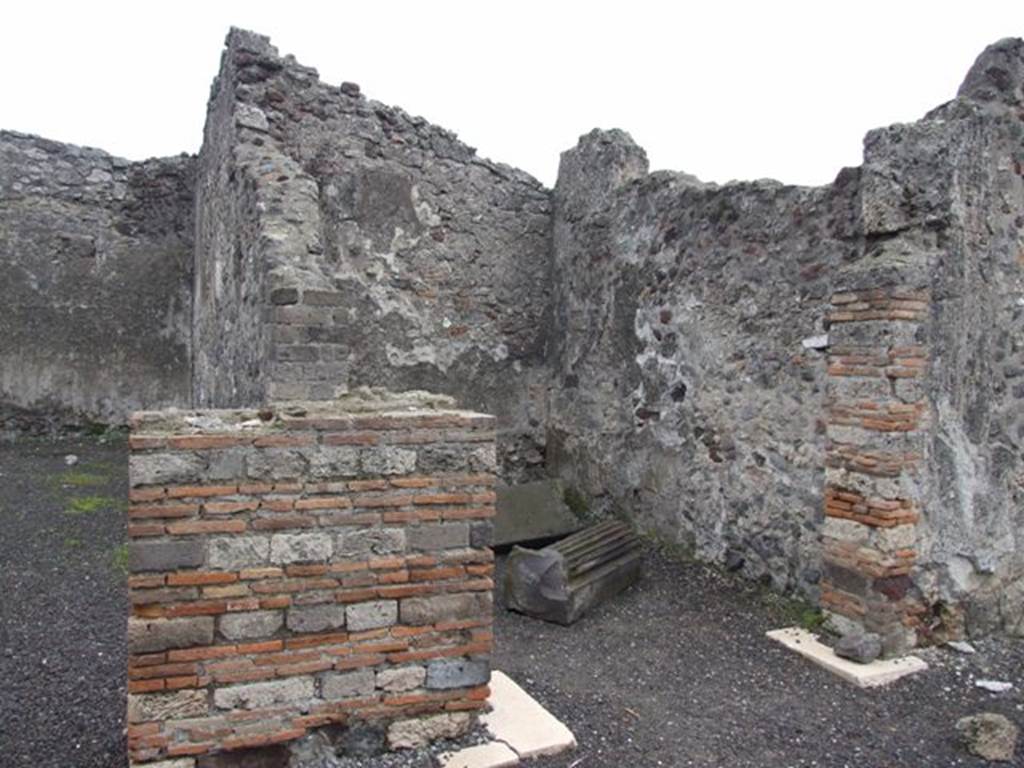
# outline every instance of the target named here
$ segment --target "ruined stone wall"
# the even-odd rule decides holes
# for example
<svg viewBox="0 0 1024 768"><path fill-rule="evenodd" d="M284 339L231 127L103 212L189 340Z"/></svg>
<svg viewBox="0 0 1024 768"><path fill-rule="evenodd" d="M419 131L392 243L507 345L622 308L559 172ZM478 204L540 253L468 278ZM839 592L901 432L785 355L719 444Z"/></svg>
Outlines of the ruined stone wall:
<svg viewBox="0 0 1024 768"><path fill-rule="evenodd" d="M234 87L230 77L223 75L214 80L204 138L198 161L195 202L196 230L192 336L194 349L193 400L197 406L217 405L223 407L263 403L267 393L266 374L270 349L269 333L265 323L269 292L267 288L267 251L271 244L261 236L261 217L266 214L266 201L258 194L258 175L268 172L265 159L235 144L240 125L236 125ZM230 61L225 54L225 66L230 69Z"/></svg>
<svg viewBox="0 0 1024 768"><path fill-rule="evenodd" d="M837 274L830 335L827 495L822 602L842 624L862 625L882 636L885 648L894 654L919 642L987 632L998 627L1021 633L1024 614L1020 527L1022 520L1022 389L1014 383L1021 373L1024 308L1024 186L1022 182L1024 42L1007 40L988 48L971 70L957 98L917 123L873 131L866 139L860 217L865 242L860 256Z"/></svg>
<svg viewBox="0 0 1024 768"><path fill-rule="evenodd" d="M181 157L132 163L93 149L77 147L12 132L0 132L0 333L0 432L47 432L91 423L123 423L131 409L188 403L190 395L190 321L193 158Z"/></svg>
<svg viewBox="0 0 1024 768"><path fill-rule="evenodd" d="M197 374L200 403L253 402L258 390L219 391L215 383L224 372L241 372L234 358L257 345L267 350L269 363L262 374L255 361L247 375L264 377L268 394L275 398L327 398L365 384L451 393L468 406L497 414L504 476L512 480L539 474L543 460L546 374L544 366L550 235L549 193L524 173L482 160L448 132L361 96L356 85L331 86L319 81L315 71L280 56L265 38L235 30L229 37L207 124L207 144L241 167L239 174L219 174L218 195L251 202L254 254L260 249L266 276L259 286L258 263L239 270L255 283L220 294L219 314L250 316L249 305L263 304L266 328L213 343L216 333L197 335ZM197 295L197 316L212 302L209 293ZM214 261L227 262L229 246ZM210 259L201 247L200 261Z"/></svg>
<svg viewBox="0 0 1024 768"><path fill-rule="evenodd" d="M1024 635L1024 383L1024 171L1024 40L1003 40L984 51L968 75L956 100L931 113L923 124L942 126L939 147L919 140L914 158L949 157L944 181L918 174L917 200L925 189L942 189L946 226L940 228L939 257L931 267L932 335L928 396L932 411L927 436L926 512L920 532L920 550L929 567L918 580L931 602L934 626L980 634L999 628Z"/></svg>
<svg viewBox="0 0 1024 768"><path fill-rule="evenodd" d="M824 322L833 275L840 264L856 255L857 171L844 171L833 185L821 188L791 187L772 182L706 185L682 174L647 174L646 158L625 134L593 132L563 156L555 197L555 291L549 443L550 466L600 511L624 515L660 537L782 588L815 592L819 575L824 445Z"/></svg>
<svg viewBox="0 0 1024 768"><path fill-rule="evenodd" d="M128 746L133 765L171 758L190 766L257 765L260 749L301 739L308 731L328 724L361 731L367 744L375 734L392 748L418 746L433 735L455 735L468 727L471 713L485 706L490 669L493 554L488 547L494 506L495 419L418 399L375 404L339 402L269 407L260 410L146 412L133 415L130 441L129 588L132 607L129 621ZM224 764L214 757L227 751L236 754Z"/></svg>

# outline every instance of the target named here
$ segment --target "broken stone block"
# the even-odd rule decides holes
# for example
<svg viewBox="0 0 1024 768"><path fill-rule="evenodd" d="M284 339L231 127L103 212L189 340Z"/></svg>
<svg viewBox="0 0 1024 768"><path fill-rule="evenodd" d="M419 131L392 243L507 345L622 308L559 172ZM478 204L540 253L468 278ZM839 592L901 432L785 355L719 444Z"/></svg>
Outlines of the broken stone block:
<svg viewBox="0 0 1024 768"><path fill-rule="evenodd" d="M956 722L956 729L964 746L969 752L986 760L1001 762L1008 762L1013 760L1019 731L1017 727L1003 715L992 713L979 713L979 714L962 718Z"/></svg>
<svg viewBox="0 0 1024 768"><path fill-rule="evenodd" d="M507 604L510 609L541 619L567 625L576 621L590 608L622 591L638 580L641 574L643 554L640 540L624 523L608 521L591 527L540 550L532 550L517 546L513 548L506 566L505 589Z"/></svg>
<svg viewBox="0 0 1024 768"><path fill-rule="evenodd" d="M582 524L564 502L564 489L558 480L544 480L512 486L497 486L496 515L494 520L493 545L498 547L513 544L561 537L579 530Z"/></svg>
<svg viewBox="0 0 1024 768"><path fill-rule="evenodd" d="M837 656L862 664L867 664L875 660L881 655L882 649L881 639L877 634L871 633L852 632L844 635L835 643L834 651Z"/></svg>
<svg viewBox="0 0 1024 768"><path fill-rule="evenodd" d="M390 749L412 749L424 746L439 738L455 738L466 731L470 723L470 715L466 713L450 713L393 722L388 729L388 744Z"/></svg>

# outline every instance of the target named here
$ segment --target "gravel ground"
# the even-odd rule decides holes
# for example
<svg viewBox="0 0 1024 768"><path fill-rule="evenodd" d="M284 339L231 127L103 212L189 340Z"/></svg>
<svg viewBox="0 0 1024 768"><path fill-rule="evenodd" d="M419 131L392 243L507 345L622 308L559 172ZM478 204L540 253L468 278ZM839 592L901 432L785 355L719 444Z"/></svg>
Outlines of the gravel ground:
<svg viewBox="0 0 1024 768"><path fill-rule="evenodd" d="M16 768L109 768L124 765L125 645L127 601L122 544L126 535L123 510L127 493L126 451L122 443L75 442L47 443L34 441L0 446L0 565L0 761L0 765ZM66 466L64 456L70 453L81 457L75 466Z"/></svg>
<svg viewBox="0 0 1024 768"><path fill-rule="evenodd" d="M652 550L643 582L567 629L505 612L498 598L495 663L573 729L580 746L575 752L530 763L537 768L612 768L656 766L754 768L878 768L983 766L957 746L953 726L958 718L981 711L999 712L1024 727L1024 641L990 639L976 644L978 654L964 655L940 648L921 652L933 668L883 690L859 691L764 639L765 630L794 623L799 610L753 585L696 564L676 562ZM0 766L7 768L119 768L125 763L123 736L126 595L123 568L123 499L127 496L124 445L83 442L0 444L0 620ZM992 695L973 686L977 677L1014 682L1010 692ZM74 467L63 462L69 452L80 458ZM1024 745L1015 764L1024 767Z"/></svg>

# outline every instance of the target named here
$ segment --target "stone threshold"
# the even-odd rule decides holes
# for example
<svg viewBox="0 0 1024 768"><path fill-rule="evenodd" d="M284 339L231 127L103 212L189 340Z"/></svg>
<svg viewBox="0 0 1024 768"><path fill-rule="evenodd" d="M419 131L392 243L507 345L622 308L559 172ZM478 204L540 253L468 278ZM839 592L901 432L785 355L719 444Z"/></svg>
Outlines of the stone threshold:
<svg viewBox="0 0 1024 768"><path fill-rule="evenodd" d="M838 657L830 647L821 642L815 634L798 627L790 627L766 632L768 637L848 682L860 688L872 688L886 685L906 676L929 669L927 663L916 656L907 656L861 664Z"/></svg>
<svg viewBox="0 0 1024 768"><path fill-rule="evenodd" d="M490 682L491 693L488 700L491 710L480 717L480 721L493 737L493 741L442 755L443 768L502 768L519 764L521 760L560 753L576 747L576 741L570 730L506 675L499 671L493 671Z"/></svg>

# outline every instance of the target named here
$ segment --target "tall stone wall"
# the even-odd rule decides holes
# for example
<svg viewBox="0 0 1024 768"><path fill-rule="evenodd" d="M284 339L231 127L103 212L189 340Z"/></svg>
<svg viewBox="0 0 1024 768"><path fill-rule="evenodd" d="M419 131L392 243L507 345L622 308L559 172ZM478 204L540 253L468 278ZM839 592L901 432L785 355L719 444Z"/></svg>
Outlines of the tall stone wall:
<svg viewBox="0 0 1024 768"><path fill-rule="evenodd" d="M128 744L133 766L167 758L203 768L261 764L260 749L293 741L326 724L378 735L393 748L416 746L431 734L454 735L469 726L471 714L485 705L490 669L493 554L488 547L494 506L494 418L415 398L388 399L369 406L362 401L264 407L260 410L143 412L133 415L130 442L130 578ZM236 753L221 763L216 755Z"/></svg>
<svg viewBox="0 0 1024 768"><path fill-rule="evenodd" d="M93 149L77 147L12 132L0 132L0 335L0 432L46 432L98 422L123 424L132 409L188 403L190 386L191 250L194 158L182 157L132 163Z"/></svg>
<svg viewBox="0 0 1024 768"><path fill-rule="evenodd" d="M833 276L840 265L857 254L856 208L858 172L845 170L829 188L798 188L771 182L710 185L678 173L648 174L645 154L622 132L593 132L563 156L555 197L555 295L549 445L550 466L589 500L596 511L622 514L659 536L784 589L815 591L819 576L825 393L824 324Z"/></svg>
<svg viewBox="0 0 1024 768"><path fill-rule="evenodd" d="M549 305L549 193L522 172L482 160L450 133L395 109L363 98L355 85L330 86L318 80L316 72L278 54L264 37L232 31L210 107L201 164L212 205L200 204L199 291L197 295L197 331L197 402L216 405L258 401L259 381L272 398L329 398L363 384L451 393L468 406L498 415L504 476L512 480L540 473L544 454L546 312ZM237 319L240 332L224 337L222 318ZM201 289L217 269L224 289ZM203 237L208 228L223 227L219 242ZM227 390L231 377L248 379Z"/></svg>
<svg viewBox="0 0 1024 768"><path fill-rule="evenodd" d="M928 116L945 131L940 148L921 143L918 157L948 156L951 169L940 187L937 179L921 178L920 189L942 188L948 225L940 229L941 247L931 273L933 335L928 396L932 411L927 435L926 516L920 535L922 555L930 565L922 587L934 595L932 627L981 633L1000 628L1024 635L1024 326L1024 40L1004 40L984 51L968 75L956 100Z"/></svg>
<svg viewBox="0 0 1024 768"><path fill-rule="evenodd" d="M917 123L873 131L866 140L860 216L865 245L859 258L839 272L831 319L829 444L823 602L842 624L852 622L880 633L889 652L904 650L917 642L985 632L1000 627L1019 633L1024 629L1024 582L1021 565L1022 427L1021 334L1024 317L1024 113L1024 42L1008 40L990 47L977 61L956 98Z"/></svg>

